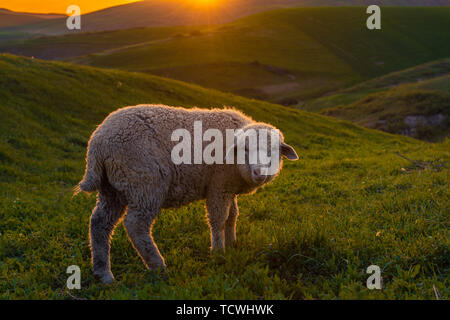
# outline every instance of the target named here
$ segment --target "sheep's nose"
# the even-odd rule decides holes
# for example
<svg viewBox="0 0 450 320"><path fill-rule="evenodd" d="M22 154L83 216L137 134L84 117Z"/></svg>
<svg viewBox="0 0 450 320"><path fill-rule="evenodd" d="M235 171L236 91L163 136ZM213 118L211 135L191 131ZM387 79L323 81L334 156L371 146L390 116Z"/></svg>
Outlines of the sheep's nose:
<svg viewBox="0 0 450 320"><path fill-rule="evenodd" d="M264 173L262 169L263 168L255 168L253 169L252 170L252 175L253 179L257 182L260 182L266 179L267 177Z"/></svg>

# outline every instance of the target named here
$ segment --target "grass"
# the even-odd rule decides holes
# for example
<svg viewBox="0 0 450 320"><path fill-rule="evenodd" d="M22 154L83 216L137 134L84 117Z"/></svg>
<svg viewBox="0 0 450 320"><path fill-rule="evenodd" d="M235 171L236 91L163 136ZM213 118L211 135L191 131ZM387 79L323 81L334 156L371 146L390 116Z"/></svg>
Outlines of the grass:
<svg viewBox="0 0 450 320"><path fill-rule="evenodd" d="M354 84L358 82L448 56L450 48L447 34L435 30L448 30L450 26L450 8L383 7L383 23L381 31L371 31L366 28L366 7L331 7L327 8L295 8L274 10L247 17L225 25L199 27L143 29L84 34L35 39L30 41L7 43L0 46L0 51L43 58L64 59L93 66L156 74L250 97L262 98L268 101L293 105ZM255 61L260 66L280 68L286 71L291 77L284 76L255 67ZM273 90L274 86L280 87L284 90Z"/></svg>
<svg viewBox="0 0 450 320"><path fill-rule="evenodd" d="M143 74L76 66L0 54L0 111L3 116L0 128L0 297L4 299L70 299L74 297L92 299L379 299L435 299L434 286L442 299L449 299L449 200L449 140L434 144L362 128L351 123L255 100L251 100L180 82ZM170 269L166 280L146 270L127 239L122 225L117 228L112 243L112 270L119 281L112 286L103 286L91 274L87 224L96 199L83 195L72 198L72 188L83 176L86 144L91 133L109 112L119 107L140 103L162 103L177 105L206 107L232 105L259 120L270 122L284 131L288 143L294 145L300 157L299 161L285 164L282 174L276 181L253 195L239 198L241 213L237 227L238 245L222 257L212 258L209 251L209 235L202 201L180 209L165 210L156 223L153 234ZM374 264L381 266L384 286L382 291L366 289L366 268ZM66 288L66 268L74 264L80 266L82 273L82 290L69 292ZM411 163L393 153L398 152L418 162Z"/></svg>

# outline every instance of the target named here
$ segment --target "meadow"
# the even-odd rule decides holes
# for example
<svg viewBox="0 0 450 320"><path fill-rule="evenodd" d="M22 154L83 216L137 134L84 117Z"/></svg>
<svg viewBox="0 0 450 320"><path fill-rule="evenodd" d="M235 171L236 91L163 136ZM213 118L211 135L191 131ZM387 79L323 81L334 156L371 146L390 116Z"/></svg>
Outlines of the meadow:
<svg viewBox="0 0 450 320"><path fill-rule="evenodd" d="M0 59L0 208L0 298L7 299L420 299L449 299L449 139L433 144L360 127L352 123L267 102L253 100L177 81L141 73L88 67L1 54ZM72 188L82 178L87 140L92 132L108 113L120 107L141 103L162 103L172 105L208 107L234 106L256 119L269 122L283 130L288 143L295 147L301 160L286 164L278 179L252 196L239 197L240 215L237 229L238 245L221 256L211 257L209 249L209 233L202 201L180 209L165 210L156 223L153 234L169 268L167 278L146 270L128 240L122 226L117 227L112 243L112 270L118 280L113 286L104 286L91 275L88 239L89 216L95 202L95 196L72 196ZM66 287L66 267L76 264L82 269L82 289L69 291ZM382 268L383 290L366 289L367 269L372 264Z"/></svg>

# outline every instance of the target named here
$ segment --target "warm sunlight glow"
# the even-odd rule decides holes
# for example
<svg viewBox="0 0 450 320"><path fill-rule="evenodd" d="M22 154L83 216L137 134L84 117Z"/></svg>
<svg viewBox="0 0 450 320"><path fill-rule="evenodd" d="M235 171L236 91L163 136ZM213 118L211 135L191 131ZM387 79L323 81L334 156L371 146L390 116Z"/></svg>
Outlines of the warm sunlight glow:
<svg viewBox="0 0 450 320"><path fill-rule="evenodd" d="M210 4L215 1L213 0L194 0L195 2L199 4L206 5Z"/></svg>
<svg viewBox="0 0 450 320"><path fill-rule="evenodd" d="M56 13L65 14L68 6L74 4L78 5L80 7L83 14L109 7L126 4L134 2L138 2L141 0L94 0L96 1L88 0L44 0L40 1L32 0L0 0L0 8L6 8L14 11L36 13ZM211 8L230 0L159 0L161 3L168 2L190 3L199 8Z"/></svg>
<svg viewBox="0 0 450 320"><path fill-rule="evenodd" d="M68 6L75 4L81 8L82 13L86 13L94 11L113 6L121 5L137 1L135 0L94 0L96 1L88 0L44 0L40 1L32 0L0 0L0 8L4 8L21 12L44 13L58 13L65 14Z"/></svg>
<svg viewBox="0 0 450 320"><path fill-rule="evenodd" d="M219 0L192 0L193 2L199 6L206 7L210 7L218 4Z"/></svg>

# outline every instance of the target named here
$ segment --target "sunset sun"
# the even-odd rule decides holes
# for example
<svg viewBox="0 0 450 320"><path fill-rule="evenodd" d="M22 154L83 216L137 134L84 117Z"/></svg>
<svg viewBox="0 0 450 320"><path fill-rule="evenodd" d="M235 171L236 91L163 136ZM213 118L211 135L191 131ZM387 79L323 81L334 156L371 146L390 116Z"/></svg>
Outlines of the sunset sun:
<svg viewBox="0 0 450 320"><path fill-rule="evenodd" d="M210 7L217 4L221 0L191 0L197 5L203 7Z"/></svg>
<svg viewBox="0 0 450 320"><path fill-rule="evenodd" d="M201 4L206 4L204 5L210 4L216 1L214 0L194 0L196 3Z"/></svg>

